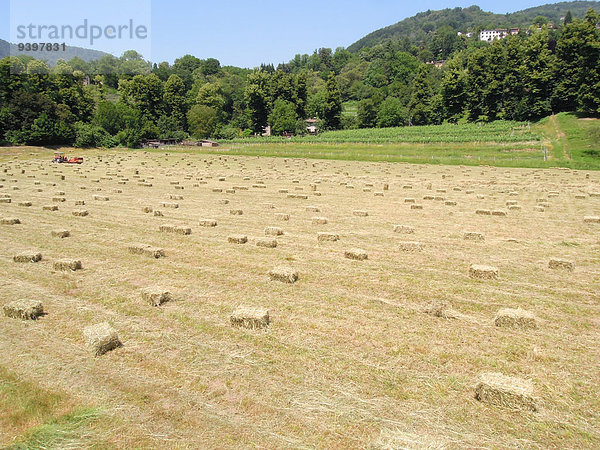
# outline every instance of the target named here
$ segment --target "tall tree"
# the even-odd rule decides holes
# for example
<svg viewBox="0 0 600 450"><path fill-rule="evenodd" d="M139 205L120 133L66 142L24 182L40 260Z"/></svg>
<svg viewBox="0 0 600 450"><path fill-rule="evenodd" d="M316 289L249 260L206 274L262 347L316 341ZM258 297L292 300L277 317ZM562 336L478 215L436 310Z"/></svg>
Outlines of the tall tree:
<svg viewBox="0 0 600 450"><path fill-rule="evenodd" d="M270 77L268 73L260 70L254 70L247 78L247 83L244 95L246 102L247 110L252 128L254 132L261 133L264 127L267 125L268 117L270 111L269 104L270 100L269 91L269 85Z"/></svg>
<svg viewBox="0 0 600 450"><path fill-rule="evenodd" d="M334 72L330 72L327 80L323 108L323 120L324 128L329 129L339 129L341 126L341 122L342 102L341 95Z"/></svg>
<svg viewBox="0 0 600 450"><path fill-rule="evenodd" d="M175 127L184 130L186 126L186 109L185 86L182 79L178 75L172 74L165 83L163 93L163 97L166 108L166 112L171 116Z"/></svg>

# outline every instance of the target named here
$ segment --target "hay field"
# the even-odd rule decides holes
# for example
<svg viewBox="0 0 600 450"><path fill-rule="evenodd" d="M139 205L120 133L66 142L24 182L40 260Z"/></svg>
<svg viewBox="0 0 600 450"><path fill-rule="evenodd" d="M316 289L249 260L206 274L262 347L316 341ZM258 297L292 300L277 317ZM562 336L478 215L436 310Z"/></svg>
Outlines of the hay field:
<svg viewBox="0 0 600 450"><path fill-rule="evenodd" d="M0 445L37 445L46 438L46 447L257 448L594 448L600 447L600 224L589 218L600 214L600 173L552 169L515 169L249 157L136 151L81 151L83 166L52 165L49 149L1 149L0 160L0 199L0 219L19 219L0 224L0 306L26 299L42 301L45 314L34 320L0 316ZM84 328L103 323L117 332L122 345L97 357L86 343ZM259 310L255 328L232 326L231 314ZM39 262L15 262L14 255L42 253ZM509 394L513 378L519 396ZM352 260L344 255L368 255ZM299 274L294 281L287 268Z"/></svg>

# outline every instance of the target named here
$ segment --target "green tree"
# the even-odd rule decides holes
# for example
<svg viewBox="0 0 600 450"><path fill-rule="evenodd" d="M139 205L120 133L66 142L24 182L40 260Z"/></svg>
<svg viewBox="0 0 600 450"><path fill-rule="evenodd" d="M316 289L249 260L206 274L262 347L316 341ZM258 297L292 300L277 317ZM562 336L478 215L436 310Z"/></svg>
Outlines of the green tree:
<svg viewBox="0 0 600 450"><path fill-rule="evenodd" d="M172 119L175 127L183 131L186 127L186 116L187 106L185 94L185 85L178 75L172 74L164 84L163 96L166 112Z"/></svg>
<svg viewBox="0 0 600 450"><path fill-rule="evenodd" d="M190 133L197 138L209 138L214 134L219 124L218 113L215 109L205 105L195 105L187 112L187 117Z"/></svg>
<svg viewBox="0 0 600 450"><path fill-rule="evenodd" d="M148 75L135 75L131 81L122 80L119 84L119 90L125 102L140 111L144 117L154 122L158 119L162 112L163 102L163 88L162 83L158 77L153 73Z"/></svg>
<svg viewBox="0 0 600 450"><path fill-rule="evenodd" d="M377 115L377 127L394 127L404 125L405 119L404 108L400 100L394 97L388 97L380 105Z"/></svg>
<svg viewBox="0 0 600 450"><path fill-rule="evenodd" d="M259 70L255 70L248 76L244 96L246 102L248 115L253 132L261 133L267 122L270 110L269 106L270 100L269 91L270 77L268 73Z"/></svg>
<svg viewBox="0 0 600 450"><path fill-rule="evenodd" d="M295 131L297 118L295 105L291 102L283 99L277 99L274 104L273 109L269 116L269 122L271 126L272 133L279 135L283 134L285 131L291 133Z"/></svg>
<svg viewBox="0 0 600 450"><path fill-rule="evenodd" d="M358 105L357 117L358 123L359 128L371 128L376 126L377 122L378 106L373 98L370 97L360 101Z"/></svg>
<svg viewBox="0 0 600 450"><path fill-rule="evenodd" d="M423 63L419 68L418 72L413 82L412 94L408 105L410 121L411 125L426 125L432 123L433 119L433 112L431 108L431 100L434 94L431 77L431 66Z"/></svg>
<svg viewBox="0 0 600 450"><path fill-rule="evenodd" d="M453 61L448 64L448 68L441 82L441 95L445 118L450 122L455 123L463 116L465 111L467 98L467 72L462 68L458 62Z"/></svg>
<svg viewBox="0 0 600 450"><path fill-rule="evenodd" d="M332 71L328 77L327 81L323 106L323 125L325 129L339 129L341 126L341 121L342 103L341 94L336 79L335 75Z"/></svg>

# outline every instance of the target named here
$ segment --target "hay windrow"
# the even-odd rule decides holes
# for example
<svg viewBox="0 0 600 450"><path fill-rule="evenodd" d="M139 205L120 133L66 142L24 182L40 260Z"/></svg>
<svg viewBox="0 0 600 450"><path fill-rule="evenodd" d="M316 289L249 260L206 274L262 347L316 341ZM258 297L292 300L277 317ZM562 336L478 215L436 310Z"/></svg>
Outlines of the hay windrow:
<svg viewBox="0 0 600 450"><path fill-rule="evenodd" d="M44 314L42 302L36 300L26 299L19 300L13 301L3 306L5 316L7 317L25 320L37 320L39 316Z"/></svg>
<svg viewBox="0 0 600 450"><path fill-rule="evenodd" d="M533 396L533 384L528 380L504 375L499 372L481 374L479 381L475 389L475 398L481 402L514 410L522 410L534 412L538 411L539 407L539 400Z"/></svg>
<svg viewBox="0 0 600 450"><path fill-rule="evenodd" d="M230 322L233 327L245 328L253 330L260 329L264 329L268 327L270 323L270 317L268 309L250 307L240 306L230 315Z"/></svg>

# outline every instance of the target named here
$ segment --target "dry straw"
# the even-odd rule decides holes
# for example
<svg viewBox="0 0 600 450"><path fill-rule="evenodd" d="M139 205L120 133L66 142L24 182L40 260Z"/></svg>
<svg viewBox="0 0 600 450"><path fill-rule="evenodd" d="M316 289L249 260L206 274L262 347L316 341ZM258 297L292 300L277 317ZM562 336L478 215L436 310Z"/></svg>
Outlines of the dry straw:
<svg viewBox="0 0 600 450"><path fill-rule="evenodd" d="M51 236L54 237L65 238L70 236L70 231L66 229L57 229L51 231Z"/></svg>
<svg viewBox="0 0 600 450"><path fill-rule="evenodd" d="M208 219L201 219L199 222L199 226L206 227L215 227L217 226L217 222L216 220Z"/></svg>
<svg viewBox="0 0 600 450"><path fill-rule="evenodd" d="M62 259L54 262L53 266L55 270L66 271L74 271L82 269L82 264L80 260L70 259Z"/></svg>
<svg viewBox="0 0 600 450"><path fill-rule="evenodd" d="M479 232L465 232L463 236L464 240L470 240L481 241L485 240L485 235Z"/></svg>
<svg viewBox="0 0 600 450"><path fill-rule="evenodd" d="M423 251L424 245L422 242L410 241L406 241L404 242L400 242L399 245L399 250L405 252L419 252Z"/></svg>
<svg viewBox="0 0 600 450"><path fill-rule="evenodd" d="M3 306L5 316L12 318L27 320L35 320L43 314L43 307L42 302L36 300L26 299L22 299L11 302Z"/></svg>
<svg viewBox="0 0 600 450"><path fill-rule="evenodd" d="M151 246L147 244L133 244L128 247L128 251L133 254L143 255L158 259L165 256L164 249Z"/></svg>
<svg viewBox="0 0 600 450"><path fill-rule="evenodd" d="M469 275L471 278L486 279L498 279L498 270L496 267L484 265L471 265L469 269Z"/></svg>
<svg viewBox="0 0 600 450"><path fill-rule="evenodd" d="M437 317L447 319L454 319L458 318L458 313L451 308L449 304L443 301L434 301L425 306L423 311L427 314Z"/></svg>
<svg viewBox="0 0 600 450"><path fill-rule="evenodd" d="M144 288L141 292L142 299L148 303L153 306L159 306L162 304L172 300L171 293L167 290L161 288L155 287L147 287L149 288Z"/></svg>
<svg viewBox="0 0 600 450"><path fill-rule="evenodd" d="M334 242L339 240L340 239L339 235L335 233L325 232L321 232L317 233L317 238L318 242L325 242L329 241Z"/></svg>
<svg viewBox="0 0 600 450"><path fill-rule="evenodd" d="M20 219L16 218L1 218L0 221L1 224L6 225L12 225L19 224L21 223Z"/></svg>
<svg viewBox="0 0 600 450"><path fill-rule="evenodd" d="M368 255L366 251L356 248L355 248L347 250L344 254L345 258L354 260L358 260L360 261L368 259Z"/></svg>
<svg viewBox="0 0 600 450"><path fill-rule="evenodd" d="M548 267L551 269L558 269L562 270L573 271L574 269L574 263L570 261L562 259L554 258L549 260Z"/></svg>
<svg viewBox="0 0 600 450"><path fill-rule="evenodd" d="M230 315L230 322L232 326L250 329L263 329L269 326L270 320L269 311L266 309L240 306Z"/></svg>
<svg viewBox="0 0 600 450"><path fill-rule="evenodd" d="M267 235L279 236L284 234L284 232L281 228L273 226L268 226L270 227L266 227L264 231L266 236Z"/></svg>
<svg viewBox="0 0 600 450"><path fill-rule="evenodd" d="M118 337L117 331L104 321L103 323L92 325L84 328L83 333L86 343L95 356L100 356L112 350L122 346L122 344Z"/></svg>
<svg viewBox="0 0 600 450"><path fill-rule="evenodd" d="M236 234L228 236L228 242L231 243L240 244L244 244L248 242L248 239L246 235Z"/></svg>
<svg viewBox="0 0 600 450"><path fill-rule="evenodd" d="M40 252L34 251L26 251L19 254L13 256L13 261L19 263L34 263L38 262L42 260L42 255Z"/></svg>
<svg viewBox="0 0 600 450"><path fill-rule="evenodd" d="M397 224L393 226L393 231L397 233L406 234L414 234L414 228L410 226Z"/></svg>
<svg viewBox="0 0 600 450"><path fill-rule="evenodd" d="M276 248L278 244L276 240L275 239L263 238L260 238L256 239L255 244L257 247L272 248Z"/></svg>
<svg viewBox="0 0 600 450"><path fill-rule="evenodd" d="M286 266L279 266L269 271L269 276L272 281L278 281L290 284L294 283L298 280L299 276L297 271L290 267Z"/></svg>
<svg viewBox="0 0 600 450"><path fill-rule="evenodd" d="M521 308L515 309L509 308L499 309L494 320L495 325L499 327L522 329L524 330L529 329L535 329L537 326L534 314Z"/></svg>
<svg viewBox="0 0 600 450"><path fill-rule="evenodd" d="M493 405L515 410L537 411L539 401L533 395L533 385L529 380L525 380L520 378L507 376L500 373L485 373L480 376L479 381L475 389L475 398L479 401Z"/></svg>

